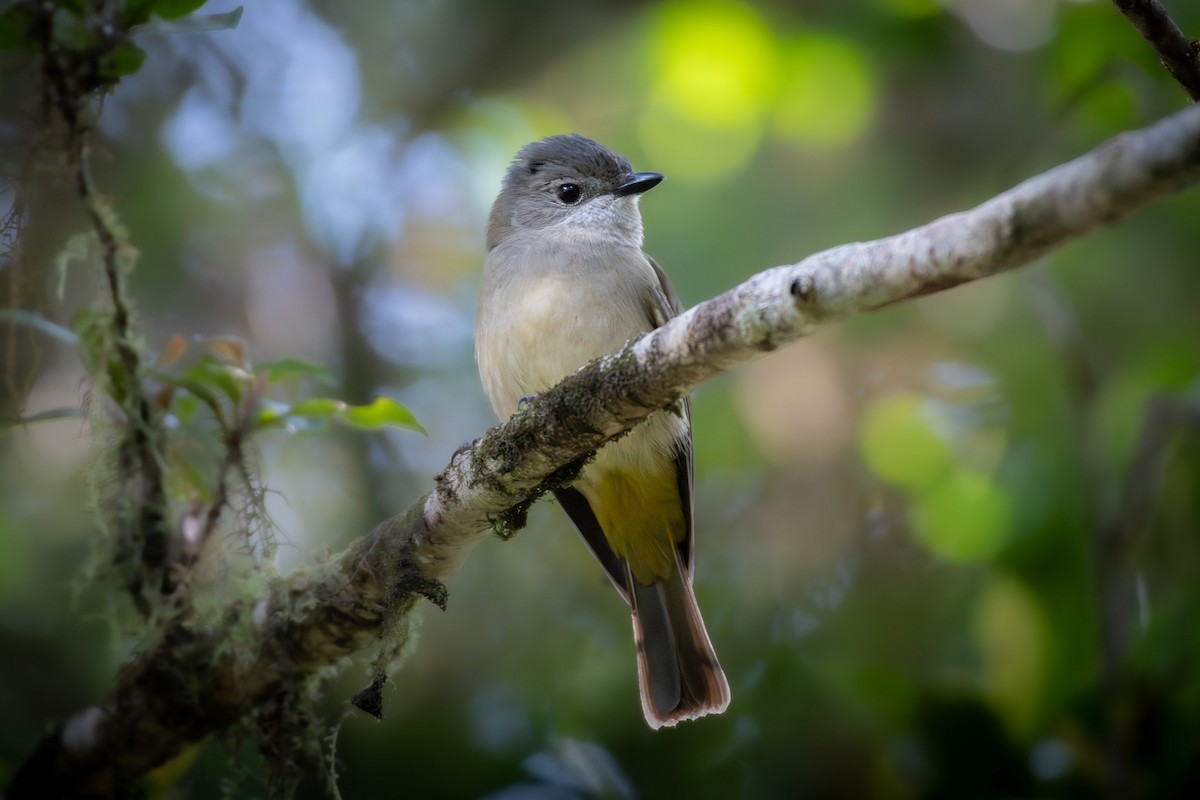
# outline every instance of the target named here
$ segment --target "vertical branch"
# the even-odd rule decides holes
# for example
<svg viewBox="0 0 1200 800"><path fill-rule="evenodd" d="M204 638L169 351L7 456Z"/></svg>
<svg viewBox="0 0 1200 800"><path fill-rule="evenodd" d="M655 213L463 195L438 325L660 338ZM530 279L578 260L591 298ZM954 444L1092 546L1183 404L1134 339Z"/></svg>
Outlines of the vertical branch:
<svg viewBox="0 0 1200 800"><path fill-rule="evenodd" d="M1195 41L1189 41L1158 0L1113 0L1114 4L1134 26L1155 51L1164 67L1186 91L1193 102L1200 101L1200 52Z"/></svg>
<svg viewBox="0 0 1200 800"><path fill-rule="evenodd" d="M95 60L117 41L108 29L115 23L98 15L95 20L107 44L95 53L76 53L54 41L52 5L35 16L30 33L40 46L45 91L43 101L47 115L56 115L63 122L67 153L78 196L101 249L101 265L111 310L101 337L102 351L113 356L96 367L104 374L104 387L122 413L122 433L116 456L120 495L112 497L112 505L121 523L114 561L119 565L136 564L124 579L138 609L147 616L153 608L150 599L142 593L149 578L152 590L165 594L173 590L173 580L166 566L168 554L168 527L164 469L161 459L163 431L156 405L144 390L145 364L133 337L132 313L123 277L134 257L112 206L99 194L91 171L88 143L91 127L87 106L105 84L97 80Z"/></svg>

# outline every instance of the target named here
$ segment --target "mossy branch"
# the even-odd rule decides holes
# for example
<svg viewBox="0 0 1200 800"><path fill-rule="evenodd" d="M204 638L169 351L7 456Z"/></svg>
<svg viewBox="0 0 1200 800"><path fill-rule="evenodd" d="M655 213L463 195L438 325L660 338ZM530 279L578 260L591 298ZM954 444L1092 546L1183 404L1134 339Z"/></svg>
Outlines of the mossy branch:
<svg viewBox="0 0 1200 800"><path fill-rule="evenodd" d="M61 121L66 151L77 194L100 248L102 271L108 299L107 319L94 327L94 380L99 390L110 397L120 413L115 464L119 477L116 489L100 499L118 544L114 557L136 608L147 618L153 614L159 599L174 593L176 574L168 562L171 525L162 455L164 438L161 411L146 389L144 358L135 335L132 306L124 282L136 259L136 251L110 202L99 192L92 175L88 149L98 91L116 84L121 74L112 61L113 54L131 48L131 21L118 4L82 4L66 13L50 2L18 8L29 38L40 54L44 105L47 117ZM75 40L62 42L59 27L74 25Z"/></svg>
<svg viewBox="0 0 1200 800"><path fill-rule="evenodd" d="M238 603L218 622L201 625L183 614L119 673L114 690L103 703L75 714L48 736L10 784L10 797L90 796L125 787L189 743L234 724L261 703L336 662L371 645L405 619L421 595L444 603L441 584L498 521L520 525L522 509L552 484L567 480L589 454L657 409L667 407L701 383L833 322L1026 265L1092 230L1113 223L1156 200L1200 184L1200 108L1192 107L1141 131L1124 134L1080 158L1034 178L972 210L951 215L895 237L838 247L761 273L724 294L699 305L616 353L586 366L534 400L506 423L455 453L430 492L403 515L384 522L334 562L315 572L296 574L261 600Z"/></svg>

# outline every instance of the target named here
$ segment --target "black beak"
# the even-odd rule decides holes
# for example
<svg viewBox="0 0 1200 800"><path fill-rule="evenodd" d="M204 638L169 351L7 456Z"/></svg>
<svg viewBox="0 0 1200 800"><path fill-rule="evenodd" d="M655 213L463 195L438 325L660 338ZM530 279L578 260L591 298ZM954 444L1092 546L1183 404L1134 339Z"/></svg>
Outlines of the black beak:
<svg viewBox="0 0 1200 800"><path fill-rule="evenodd" d="M626 181L616 188L614 194L618 196L624 196L642 193L652 188L662 181L664 177L662 174L651 172L643 172L630 175Z"/></svg>

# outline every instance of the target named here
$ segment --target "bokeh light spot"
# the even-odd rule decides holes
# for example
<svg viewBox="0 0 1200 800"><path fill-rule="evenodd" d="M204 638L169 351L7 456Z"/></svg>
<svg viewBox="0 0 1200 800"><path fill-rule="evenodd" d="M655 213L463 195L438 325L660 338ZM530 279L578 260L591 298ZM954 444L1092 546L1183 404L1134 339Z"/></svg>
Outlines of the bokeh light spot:
<svg viewBox="0 0 1200 800"><path fill-rule="evenodd" d="M778 98L775 118L776 130L781 137L809 147L824 148L840 146L860 136L871 123L878 95L875 77L861 48L848 40L826 34L808 33L797 38L789 47L784 62L784 77Z"/></svg>
<svg viewBox="0 0 1200 800"><path fill-rule="evenodd" d="M724 128L745 124L757 117L771 97L777 72L775 40L769 28L756 11L741 3L729 2L676 3L665 5L652 35L651 45L657 92L681 117L703 125Z"/></svg>
<svg viewBox="0 0 1200 800"><path fill-rule="evenodd" d="M1028 51L1040 46L1053 36L1058 4L1044 0L954 0L948 6L963 19L967 26L981 41L994 48L1007 51Z"/></svg>
<svg viewBox="0 0 1200 800"><path fill-rule="evenodd" d="M824 464L835 458L842 452L853 429L845 383L842 379L836 354L827 348L807 340L782 349L769 357L746 367L735 375L734 398L749 435L762 453L777 464L804 463Z"/></svg>
<svg viewBox="0 0 1200 800"><path fill-rule="evenodd" d="M1011 577L1001 575L989 578L976 607L973 623L973 639L983 661L982 686L985 697L1014 733L1020 735L1027 733L1035 722L1041 700L1043 678L1048 660L1049 641L1046 632L1046 620L1037 600L1022 583Z"/></svg>
<svg viewBox="0 0 1200 800"><path fill-rule="evenodd" d="M962 470L952 473L919 495L916 504L915 532L922 544L937 556L955 562L974 562L988 559L1002 547L1008 536L1012 516L1008 497L999 486L980 473Z"/></svg>
<svg viewBox="0 0 1200 800"><path fill-rule="evenodd" d="M859 437L860 449L868 465L884 481L906 488L918 488L930 485L946 472L950 463L950 450L948 445L935 431L921 398L913 394L901 393L880 398L871 403L865 411Z"/></svg>

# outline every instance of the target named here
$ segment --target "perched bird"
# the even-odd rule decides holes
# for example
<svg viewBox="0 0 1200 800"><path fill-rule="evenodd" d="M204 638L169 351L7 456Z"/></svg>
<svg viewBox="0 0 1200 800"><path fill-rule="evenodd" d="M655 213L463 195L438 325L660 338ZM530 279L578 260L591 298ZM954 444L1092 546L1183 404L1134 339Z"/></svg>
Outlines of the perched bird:
<svg viewBox="0 0 1200 800"><path fill-rule="evenodd" d="M525 146L510 165L491 211L487 234L487 252L476 323L476 355L484 388L498 416L505 421L515 412L521 399L542 392L590 361L659 326L683 309L663 269L642 251L643 227L638 202L641 194L659 184L662 174L634 171L626 159L581 135L558 135ZM570 487L554 491L558 500L632 612L642 708L648 724L654 729L725 710L730 700L729 687L704 626L692 588L694 551L692 443L689 406L685 400L677 410L655 412L626 436L603 447Z"/></svg>

